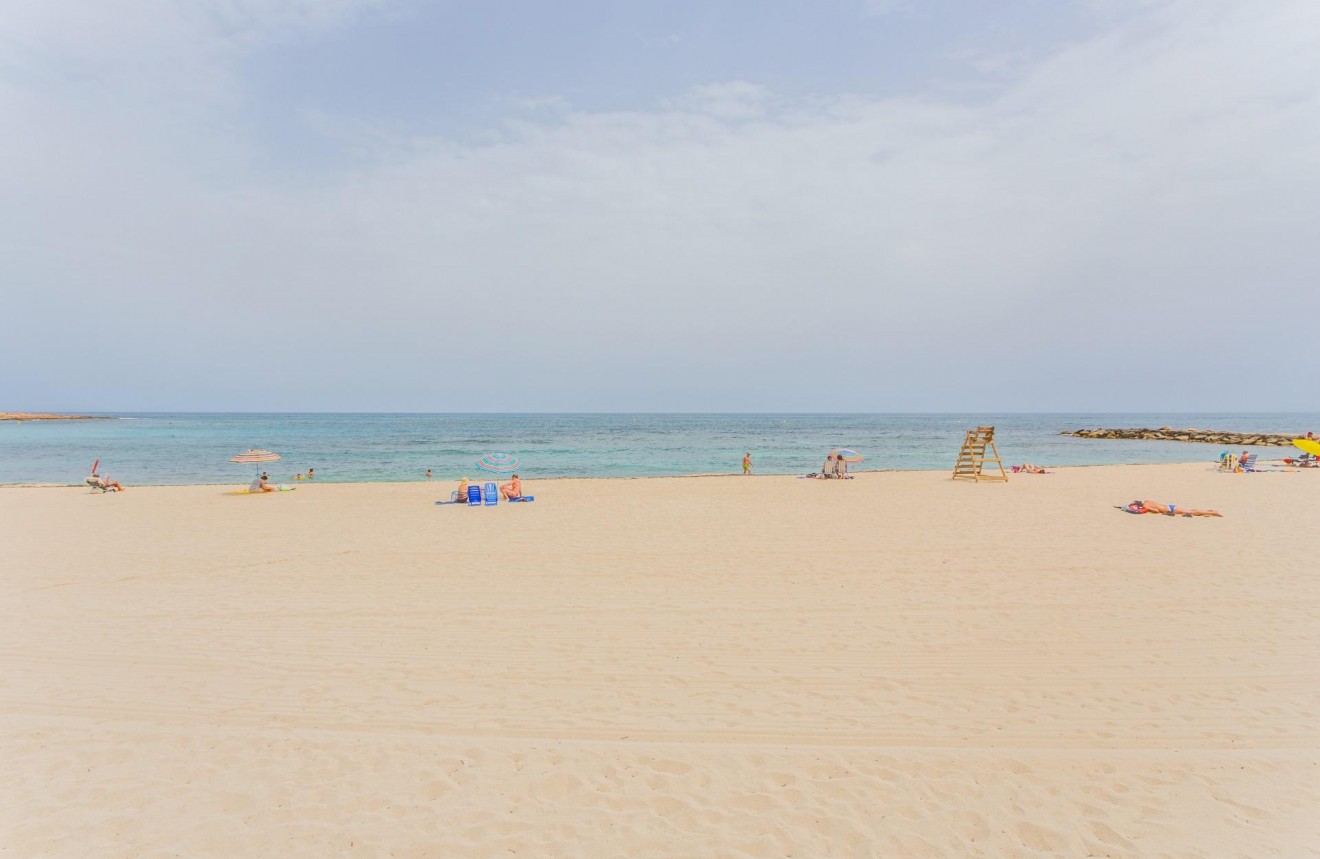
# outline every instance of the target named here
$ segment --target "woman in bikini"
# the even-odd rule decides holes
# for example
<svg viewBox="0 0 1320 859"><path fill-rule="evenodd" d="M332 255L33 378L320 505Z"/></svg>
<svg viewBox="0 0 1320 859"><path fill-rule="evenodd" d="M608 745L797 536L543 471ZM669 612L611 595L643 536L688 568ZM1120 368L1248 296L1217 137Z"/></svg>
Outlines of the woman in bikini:
<svg viewBox="0 0 1320 859"><path fill-rule="evenodd" d="M1201 517L1222 517L1222 514L1214 510L1207 510L1179 507L1173 504L1165 505L1159 502L1151 500L1136 500L1121 508L1128 512L1136 514L1151 513L1174 516Z"/></svg>

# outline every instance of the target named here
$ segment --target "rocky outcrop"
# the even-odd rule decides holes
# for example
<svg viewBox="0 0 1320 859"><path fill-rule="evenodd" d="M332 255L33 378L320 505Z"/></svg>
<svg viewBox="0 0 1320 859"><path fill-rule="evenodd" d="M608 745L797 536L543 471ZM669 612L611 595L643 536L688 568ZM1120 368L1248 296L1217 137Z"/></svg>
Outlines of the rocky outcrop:
<svg viewBox="0 0 1320 859"><path fill-rule="evenodd" d="M1110 439L1160 440L1202 443L1232 446L1289 446L1298 435L1274 433L1247 433L1216 430L1176 429L1165 426L1158 428L1126 428L1112 429L1102 428L1069 430L1061 431L1061 435L1083 438Z"/></svg>

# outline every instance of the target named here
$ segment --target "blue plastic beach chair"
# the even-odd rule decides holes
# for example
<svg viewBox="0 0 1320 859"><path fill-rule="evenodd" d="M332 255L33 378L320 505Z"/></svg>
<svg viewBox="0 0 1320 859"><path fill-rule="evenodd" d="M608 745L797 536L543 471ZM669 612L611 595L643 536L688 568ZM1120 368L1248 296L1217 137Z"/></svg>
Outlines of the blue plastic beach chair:
<svg viewBox="0 0 1320 859"><path fill-rule="evenodd" d="M468 506L481 506L482 502L482 493L481 489L478 485L472 484L468 486L467 500Z"/></svg>
<svg viewBox="0 0 1320 859"><path fill-rule="evenodd" d="M497 505L499 500L499 493L495 482L489 482L484 485L483 493L485 497L485 505L490 506Z"/></svg>

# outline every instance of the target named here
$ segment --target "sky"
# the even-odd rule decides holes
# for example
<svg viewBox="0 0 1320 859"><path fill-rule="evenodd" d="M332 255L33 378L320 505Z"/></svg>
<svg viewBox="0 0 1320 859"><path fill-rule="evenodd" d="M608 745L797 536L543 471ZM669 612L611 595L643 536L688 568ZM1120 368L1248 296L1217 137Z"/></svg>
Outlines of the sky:
<svg viewBox="0 0 1320 859"><path fill-rule="evenodd" d="M411 0L5 0L0 14L0 411L755 411L778 412L1039 411L1320 411L1314 343L1320 318L1320 5L1311 0L910 0L825 0L821 2L415 2Z"/></svg>

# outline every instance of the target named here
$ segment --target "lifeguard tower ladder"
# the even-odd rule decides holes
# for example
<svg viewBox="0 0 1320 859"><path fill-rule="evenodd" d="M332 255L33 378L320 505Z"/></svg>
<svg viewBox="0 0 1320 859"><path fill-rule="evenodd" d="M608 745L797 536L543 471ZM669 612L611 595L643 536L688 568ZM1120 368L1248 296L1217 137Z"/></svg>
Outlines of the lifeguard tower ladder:
<svg viewBox="0 0 1320 859"><path fill-rule="evenodd" d="M964 479L976 481L1007 481L1008 477L1004 469L994 442L994 426L979 426L974 429L966 431L965 439L952 475L953 480ZM998 470L998 475L983 470L985 463L992 463ZM991 454L987 456L987 448Z"/></svg>

